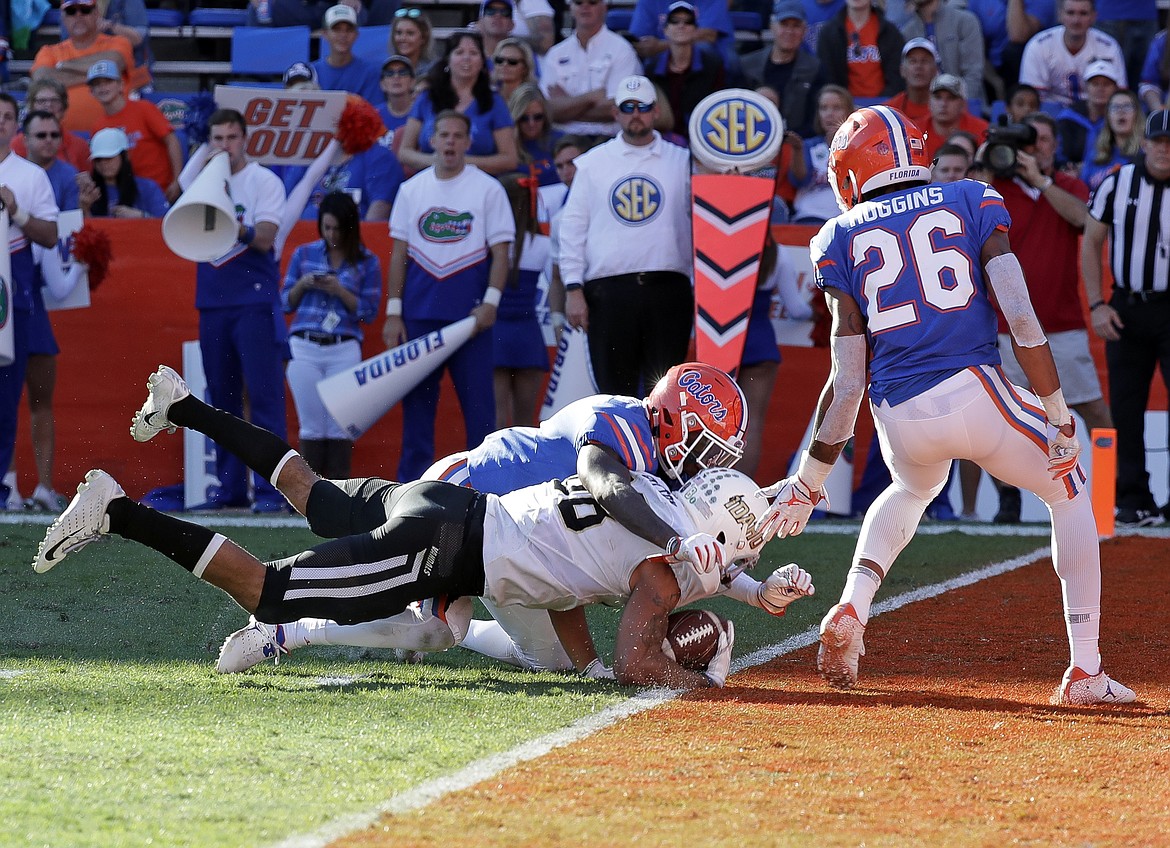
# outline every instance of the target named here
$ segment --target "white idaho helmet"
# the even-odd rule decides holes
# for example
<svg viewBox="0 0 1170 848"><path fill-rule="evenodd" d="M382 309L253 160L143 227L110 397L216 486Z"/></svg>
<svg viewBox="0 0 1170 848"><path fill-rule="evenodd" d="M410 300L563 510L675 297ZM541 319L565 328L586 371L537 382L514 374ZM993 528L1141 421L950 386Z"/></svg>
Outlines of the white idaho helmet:
<svg viewBox="0 0 1170 848"><path fill-rule="evenodd" d="M707 468L700 471L683 486L678 495L695 526L695 531L708 533L725 545L729 566L724 569L732 575L752 566L758 558L764 543L764 537L756 531L756 524L770 509L770 501L762 494L758 485L747 475L730 468ZM736 561L743 561L737 570L729 565Z"/></svg>

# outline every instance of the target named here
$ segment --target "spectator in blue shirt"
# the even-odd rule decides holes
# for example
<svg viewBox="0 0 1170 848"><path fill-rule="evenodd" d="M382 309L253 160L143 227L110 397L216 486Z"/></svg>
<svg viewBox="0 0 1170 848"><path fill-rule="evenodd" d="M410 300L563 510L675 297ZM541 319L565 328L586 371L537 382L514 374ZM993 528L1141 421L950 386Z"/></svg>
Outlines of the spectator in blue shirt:
<svg viewBox="0 0 1170 848"><path fill-rule="evenodd" d="M128 155L129 141L124 131L116 128L106 128L95 133L90 142L92 172L78 174L80 207L85 217L147 218L164 216L167 210L167 203L161 190L153 180L135 176Z"/></svg>
<svg viewBox="0 0 1170 848"><path fill-rule="evenodd" d="M449 37L443 58L437 61L428 76L428 88L417 97L405 127L399 154L400 161L410 172L418 172L436 163L431 141L435 127L435 116L448 109L455 109L471 121L471 144L465 162L495 176L515 170L519 162L513 122L506 103L491 87L482 38L476 32L460 31Z"/></svg>
<svg viewBox="0 0 1170 848"><path fill-rule="evenodd" d="M348 5L339 4L331 7L325 13L323 24L323 37L328 46L328 54L312 64L321 88L327 90L344 90L361 96L373 105L382 101L379 70L377 66L369 63L353 54L353 48L358 36L358 14Z"/></svg>
<svg viewBox="0 0 1170 848"><path fill-rule="evenodd" d="M350 475L352 440L327 411L317 391L317 382L361 362L362 323L369 323L377 313L382 293L382 274L379 262L362 243L357 205L346 195L335 191L322 198L317 218L320 240L296 247L283 282L280 299L285 313L295 313L290 328L291 359L286 369L299 423L299 451L312 468L327 479L344 479Z"/></svg>

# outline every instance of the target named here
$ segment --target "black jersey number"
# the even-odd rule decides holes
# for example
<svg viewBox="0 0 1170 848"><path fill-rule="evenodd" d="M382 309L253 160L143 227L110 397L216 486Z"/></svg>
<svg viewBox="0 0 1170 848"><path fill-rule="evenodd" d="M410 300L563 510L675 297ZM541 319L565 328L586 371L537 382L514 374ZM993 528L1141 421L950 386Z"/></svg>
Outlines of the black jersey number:
<svg viewBox="0 0 1170 848"><path fill-rule="evenodd" d="M554 481L554 486L565 497L558 502L558 509L566 527L575 532L581 532L603 522L608 516L598 503L583 485L575 478Z"/></svg>

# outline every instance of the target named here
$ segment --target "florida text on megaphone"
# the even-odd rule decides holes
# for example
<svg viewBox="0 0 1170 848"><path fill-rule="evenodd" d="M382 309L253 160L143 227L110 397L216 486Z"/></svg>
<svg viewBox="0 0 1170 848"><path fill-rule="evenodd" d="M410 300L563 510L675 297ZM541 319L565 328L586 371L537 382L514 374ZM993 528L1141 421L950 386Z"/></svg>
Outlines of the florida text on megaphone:
<svg viewBox="0 0 1170 848"><path fill-rule="evenodd" d="M444 331L445 327L412 340L398 347L388 350L382 354L363 361L349 371L358 386L364 386L368 383L382 378L427 354L441 350L445 347Z"/></svg>

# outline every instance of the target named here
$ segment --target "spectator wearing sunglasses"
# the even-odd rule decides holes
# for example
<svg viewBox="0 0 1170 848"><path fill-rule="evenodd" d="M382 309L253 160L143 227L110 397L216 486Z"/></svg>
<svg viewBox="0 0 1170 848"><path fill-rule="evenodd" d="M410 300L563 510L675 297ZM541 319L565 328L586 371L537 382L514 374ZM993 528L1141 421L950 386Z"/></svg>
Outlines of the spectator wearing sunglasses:
<svg viewBox="0 0 1170 848"><path fill-rule="evenodd" d="M729 4L723 0L694 0L696 23L694 42L696 49L718 53L726 69L736 77L739 72L739 60L735 37L735 28L730 15ZM637 0L630 24L630 33L638 39L636 49L639 56L644 60L653 59L669 49L667 23L674 0Z"/></svg>
<svg viewBox="0 0 1170 848"><path fill-rule="evenodd" d="M67 36L58 43L42 46L35 56L30 76L35 80L46 78L57 80L67 88L71 106L63 118L64 129L90 134L104 111L94 98L87 85L87 73L95 62L104 60L112 62L120 75L124 87L128 86L130 69L134 67L133 48L126 38L101 32L99 26L102 18L94 0L61 0L62 30Z"/></svg>
<svg viewBox="0 0 1170 848"><path fill-rule="evenodd" d="M509 102L514 92L523 85L537 83L534 71L535 61L531 48L524 41L514 38L508 38L499 43L493 53L492 66L492 81L495 89L505 101Z"/></svg>
<svg viewBox="0 0 1170 848"><path fill-rule="evenodd" d="M54 114L46 110L35 109L26 114L22 126L27 149L23 157L44 169L49 178L58 207L62 210L79 208L76 176L79 170L59 157L62 141L66 134L62 129L60 121Z"/></svg>
<svg viewBox="0 0 1170 848"><path fill-rule="evenodd" d="M554 124L562 131L596 137L601 136L612 137L620 130L613 117L613 102L618 83L627 77L639 75L641 68L633 47L620 35L608 29L606 22L607 6L604 0L572 0L571 9L575 24L574 34L550 48L542 64L541 87L550 104Z"/></svg>
<svg viewBox="0 0 1170 848"><path fill-rule="evenodd" d="M509 37L514 27L515 6L511 0L483 0L480 7L479 17L472 27L483 37L485 53L492 58L500 42Z"/></svg>
<svg viewBox="0 0 1170 848"><path fill-rule="evenodd" d="M623 79L616 87L613 114L622 134L575 159L577 171L561 217L559 263L566 294L565 314L569 325L587 330L591 362L599 393L641 396L668 368L685 361L693 322L694 299L690 279L693 267L690 213L690 157L687 150L664 141L652 127L658 112L654 83L641 75ZM624 245L638 245L636 250L614 249Z"/></svg>
<svg viewBox="0 0 1170 848"><path fill-rule="evenodd" d="M328 46L327 54L311 64L316 72L319 86L325 90L342 90L364 97L371 105L378 103L383 99L380 87L380 73L377 66L354 55L353 49L359 34L358 15L351 6L339 3L327 9L324 18L323 39Z"/></svg>
<svg viewBox="0 0 1170 848"><path fill-rule="evenodd" d="M404 56L410 61L417 81L423 80L433 64L432 51L432 27L426 15L419 8L400 8L395 13L388 48L390 54Z"/></svg>
<svg viewBox="0 0 1170 848"><path fill-rule="evenodd" d="M380 85L385 100L377 105L377 110L387 131L380 141L381 145L389 148L397 155L402 139L401 130L407 122L414 101L415 73L411 62L405 55L395 54L388 57L382 65Z"/></svg>
<svg viewBox="0 0 1170 848"><path fill-rule="evenodd" d="M646 61L647 76L665 92L673 114L673 124L669 129L684 138L688 137L688 125L692 111L704 97L725 86L725 74L722 60L717 53L700 50L697 43L697 15L695 7L685 0L677 0L670 5L666 25L667 50Z"/></svg>
<svg viewBox="0 0 1170 848"><path fill-rule="evenodd" d="M553 129L549 120L547 102L535 84L528 83L518 87L509 100L509 109L516 126L519 161L518 172L536 179L539 187L554 185L560 181L553 163L553 148L563 133Z"/></svg>
<svg viewBox="0 0 1170 848"><path fill-rule="evenodd" d="M53 79L44 78L31 82L26 93L25 108L34 111L45 111L51 113L63 128L63 119L69 104L68 94L64 85ZM71 165L79 172L89 168L89 152L88 141L76 133L63 129L58 151L57 158ZM18 155L27 158L29 153L24 136L20 134L12 141L12 150Z"/></svg>

